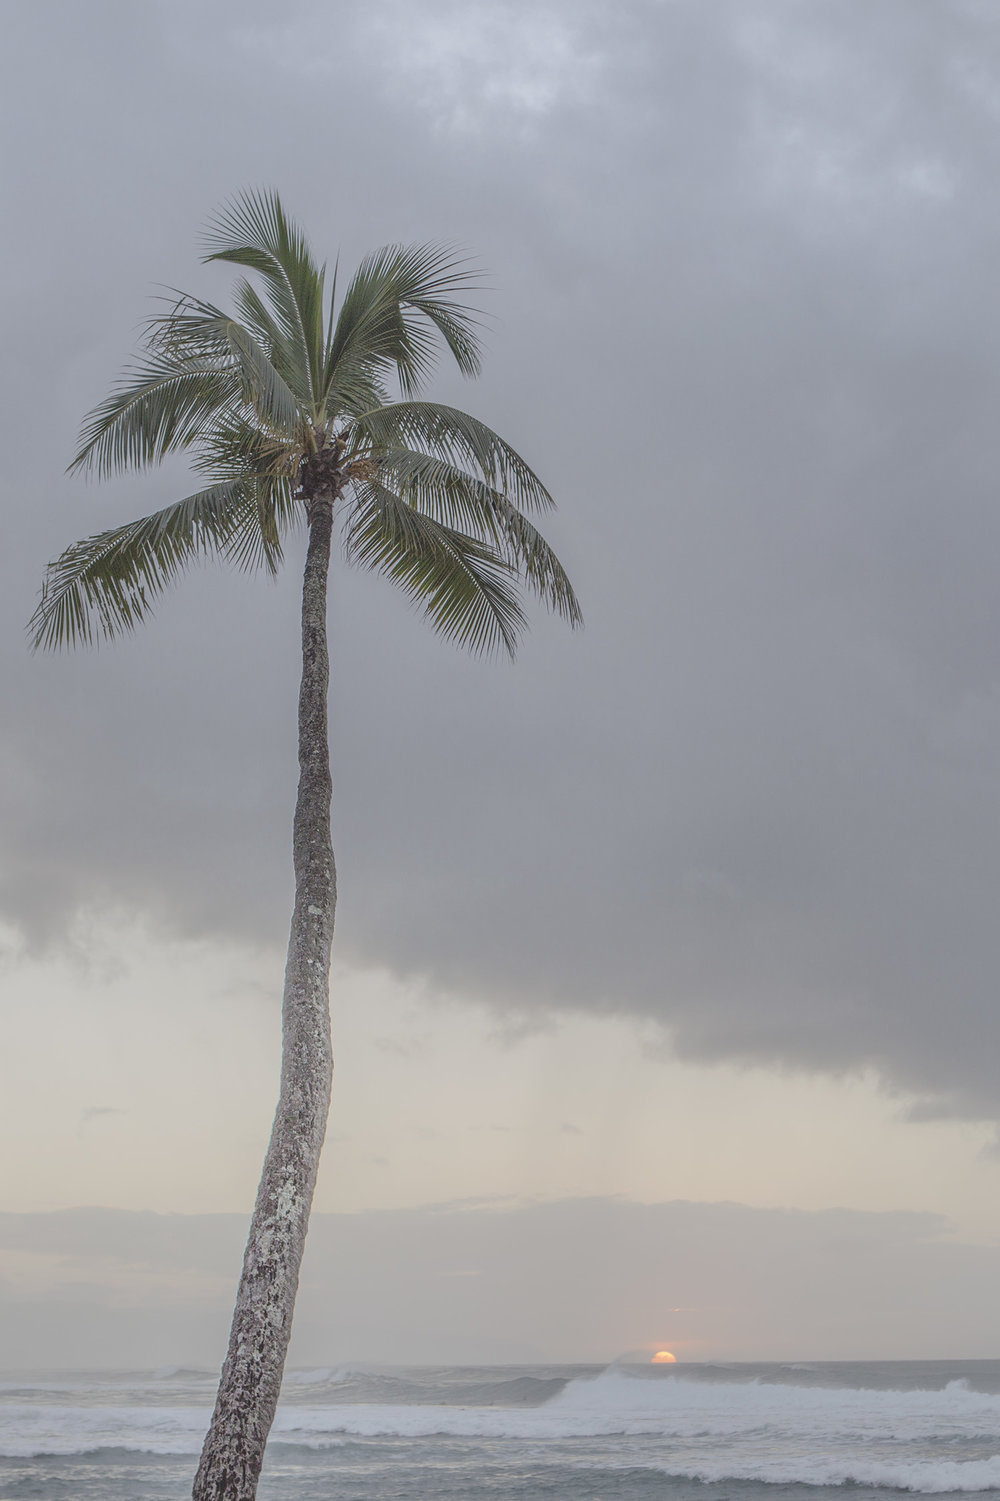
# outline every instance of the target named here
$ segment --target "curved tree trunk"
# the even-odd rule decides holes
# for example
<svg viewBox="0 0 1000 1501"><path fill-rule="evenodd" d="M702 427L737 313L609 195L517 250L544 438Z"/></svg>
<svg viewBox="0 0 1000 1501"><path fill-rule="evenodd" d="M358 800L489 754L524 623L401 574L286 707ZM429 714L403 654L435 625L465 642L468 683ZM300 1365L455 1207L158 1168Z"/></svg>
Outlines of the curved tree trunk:
<svg viewBox="0 0 1000 1501"><path fill-rule="evenodd" d="M289 940L283 999L283 1044L280 1094L250 1229L228 1347L214 1412L193 1487L194 1501L253 1501L269 1432L278 1401L317 1170L327 1122L332 1074L329 1004L329 968L337 887L330 830L331 782L327 726L328 657L326 631L327 582L332 528L332 492L313 497L302 601L302 672L298 720L300 774L294 822L295 901Z"/></svg>

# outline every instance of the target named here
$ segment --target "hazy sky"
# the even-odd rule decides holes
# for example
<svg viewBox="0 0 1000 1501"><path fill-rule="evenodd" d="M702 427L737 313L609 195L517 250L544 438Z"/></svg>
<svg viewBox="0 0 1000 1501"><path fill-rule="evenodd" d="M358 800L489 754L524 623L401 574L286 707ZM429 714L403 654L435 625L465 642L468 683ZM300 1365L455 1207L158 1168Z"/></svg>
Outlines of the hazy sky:
<svg viewBox="0 0 1000 1501"><path fill-rule="evenodd" d="M198 231L220 202L246 184L275 185L322 253L348 266L375 244L434 238L466 245L489 273L486 375L469 388L444 371L434 387L501 429L542 475L561 505L548 529L579 589L588 625L577 635L540 615L516 665L473 663L438 641L385 584L337 567L332 580L334 827L339 867L336 1102L318 1203L325 1211L407 1212L451 1200L734 1201L775 1213L767 1233L782 1244L783 1211L945 1215L955 1256L1000 1239L1000 1162L990 1144L1000 1112L1000 696L1000 295L1000 17L978 0L604 0L358 3L229 3L38 0L4 6L3 111L8 235L2 371L9 495L0 608L3 1017L0 1209L33 1214L85 1204L205 1215L248 1207L277 1081L277 993L290 896L298 549L278 586L206 569L184 581L138 638L99 652L32 659L22 636L45 561L71 539L184 494L184 465L101 487L64 476L80 420L125 363L158 284L226 297L227 272L197 265ZM795 1327L832 1341L756 1289L757 1323L688 1331L700 1349L784 1347ZM726 1231L705 1211L696 1224L708 1253ZM553 1356L570 1347L554 1327L537 1346ZM883 1353L905 1352L888 1314Z"/></svg>
<svg viewBox="0 0 1000 1501"><path fill-rule="evenodd" d="M995 1290L1000 1267L998 1248L956 1244L933 1216L759 1209L733 1204L679 1203L647 1205L598 1198L521 1206L438 1208L314 1216L290 1357L293 1364L329 1365L353 1360L442 1363L633 1359L668 1345L683 1359L797 1359L819 1349L827 1358L936 1357L994 1357L1000 1332ZM7 1274L0 1295L5 1364L153 1366L214 1363L224 1341L246 1219L236 1215L159 1216L118 1210L83 1209L44 1215L0 1215L0 1246Z"/></svg>

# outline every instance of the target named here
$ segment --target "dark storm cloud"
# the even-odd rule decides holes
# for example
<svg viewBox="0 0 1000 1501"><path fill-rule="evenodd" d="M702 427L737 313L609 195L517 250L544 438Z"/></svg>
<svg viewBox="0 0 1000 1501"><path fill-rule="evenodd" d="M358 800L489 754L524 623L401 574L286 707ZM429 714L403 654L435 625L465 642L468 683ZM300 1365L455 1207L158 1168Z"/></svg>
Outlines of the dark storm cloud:
<svg viewBox="0 0 1000 1501"><path fill-rule="evenodd" d="M644 1205L595 1198L522 1207L445 1207L313 1217L291 1353L292 1363L320 1365L346 1360L450 1363L616 1359L666 1342L684 1359L825 1359L986 1357L996 1350L998 1248L958 1243L937 1216L899 1213L807 1212L679 1202ZM0 1291L0 1344L8 1367L93 1365L97 1349L106 1365L217 1364L225 1347L231 1282L247 1221L238 1215L160 1215L82 1208L55 1214L0 1215L0 1267L9 1253L36 1291Z"/></svg>
<svg viewBox="0 0 1000 1501"><path fill-rule="evenodd" d="M516 1009L549 1005L622 1010L662 1019L682 1054L842 1068L868 1062L942 1111L996 1113L1000 953L1000 633L1000 296L1000 20L984 5L676 1L622 6L293 6L279 24L266 6L37 6L12 15L3 109L12 135L4 388L9 427L5 595L4 896L12 918L51 936L80 902L137 903L187 927L281 937L288 907L296 637L294 568L277 589L209 572L186 581L139 639L91 656L28 660L20 636L44 559L74 536L164 502L184 484L182 470L91 489L60 476L79 419L127 357L151 282L173 282L221 296L225 275L195 266L196 231L216 202L246 182L275 182L320 245L346 262L385 239L452 238L474 247L496 280L487 374L477 388L438 385L510 436L562 502L549 529L577 581L589 624L579 638L541 619L515 667L467 662L437 642L381 584L338 572L333 582L335 822L342 881L340 952Z"/></svg>

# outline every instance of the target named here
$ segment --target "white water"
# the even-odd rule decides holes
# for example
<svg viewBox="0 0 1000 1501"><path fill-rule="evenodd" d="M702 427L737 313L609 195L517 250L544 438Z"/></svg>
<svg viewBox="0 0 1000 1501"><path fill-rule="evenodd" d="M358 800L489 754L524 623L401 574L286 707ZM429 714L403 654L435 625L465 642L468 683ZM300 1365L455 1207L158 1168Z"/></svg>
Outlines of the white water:
<svg viewBox="0 0 1000 1501"><path fill-rule="evenodd" d="M575 1379L539 1407L330 1401L316 1406L309 1387L338 1381L336 1372L301 1373L295 1401L280 1408L271 1441L317 1450L335 1448L359 1439L482 1439L557 1448L564 1464L652 1470L692 1479L828 1485L848 1482L922 1492L972 1492L1000 1488L1000 1396L977 1393L958 1380L939 1390L874 1390L747 1381L638 1378L613 1367L594 1377ZM194 1455L199 1451L209 1416L207 1404L150 1405L150 1383L142 1405L113 1404L118 1392L107 1389L89 1405L44 1399L62 1395L53 1385L37 1392L8 1390L0 1404L0 1455L14 1457L85 1454L113 1448L163 1455Z"/></svg>

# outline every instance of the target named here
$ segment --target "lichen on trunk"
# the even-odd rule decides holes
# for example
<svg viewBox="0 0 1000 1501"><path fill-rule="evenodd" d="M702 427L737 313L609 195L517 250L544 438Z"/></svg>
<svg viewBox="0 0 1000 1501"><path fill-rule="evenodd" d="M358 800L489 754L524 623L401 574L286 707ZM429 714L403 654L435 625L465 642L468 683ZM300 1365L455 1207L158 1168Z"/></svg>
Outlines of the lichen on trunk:
<svg viewBox="0 0 1000 1501"><path fill-rule="evenodd" d="M193 1501L253 1501L279 1396L315 1182L327 1123L333 1069L329 1009L329 972L336 897L336 881L330 825L332 791L327 722L328 662L326 616L333 505L333 487L326 486L308 500L310 529L302 593L302 673L298 712L299 778L293 837L295 896L284 983L280 1093L245 1252L229 1342L213 1416L194 1483Z"/></svg>

